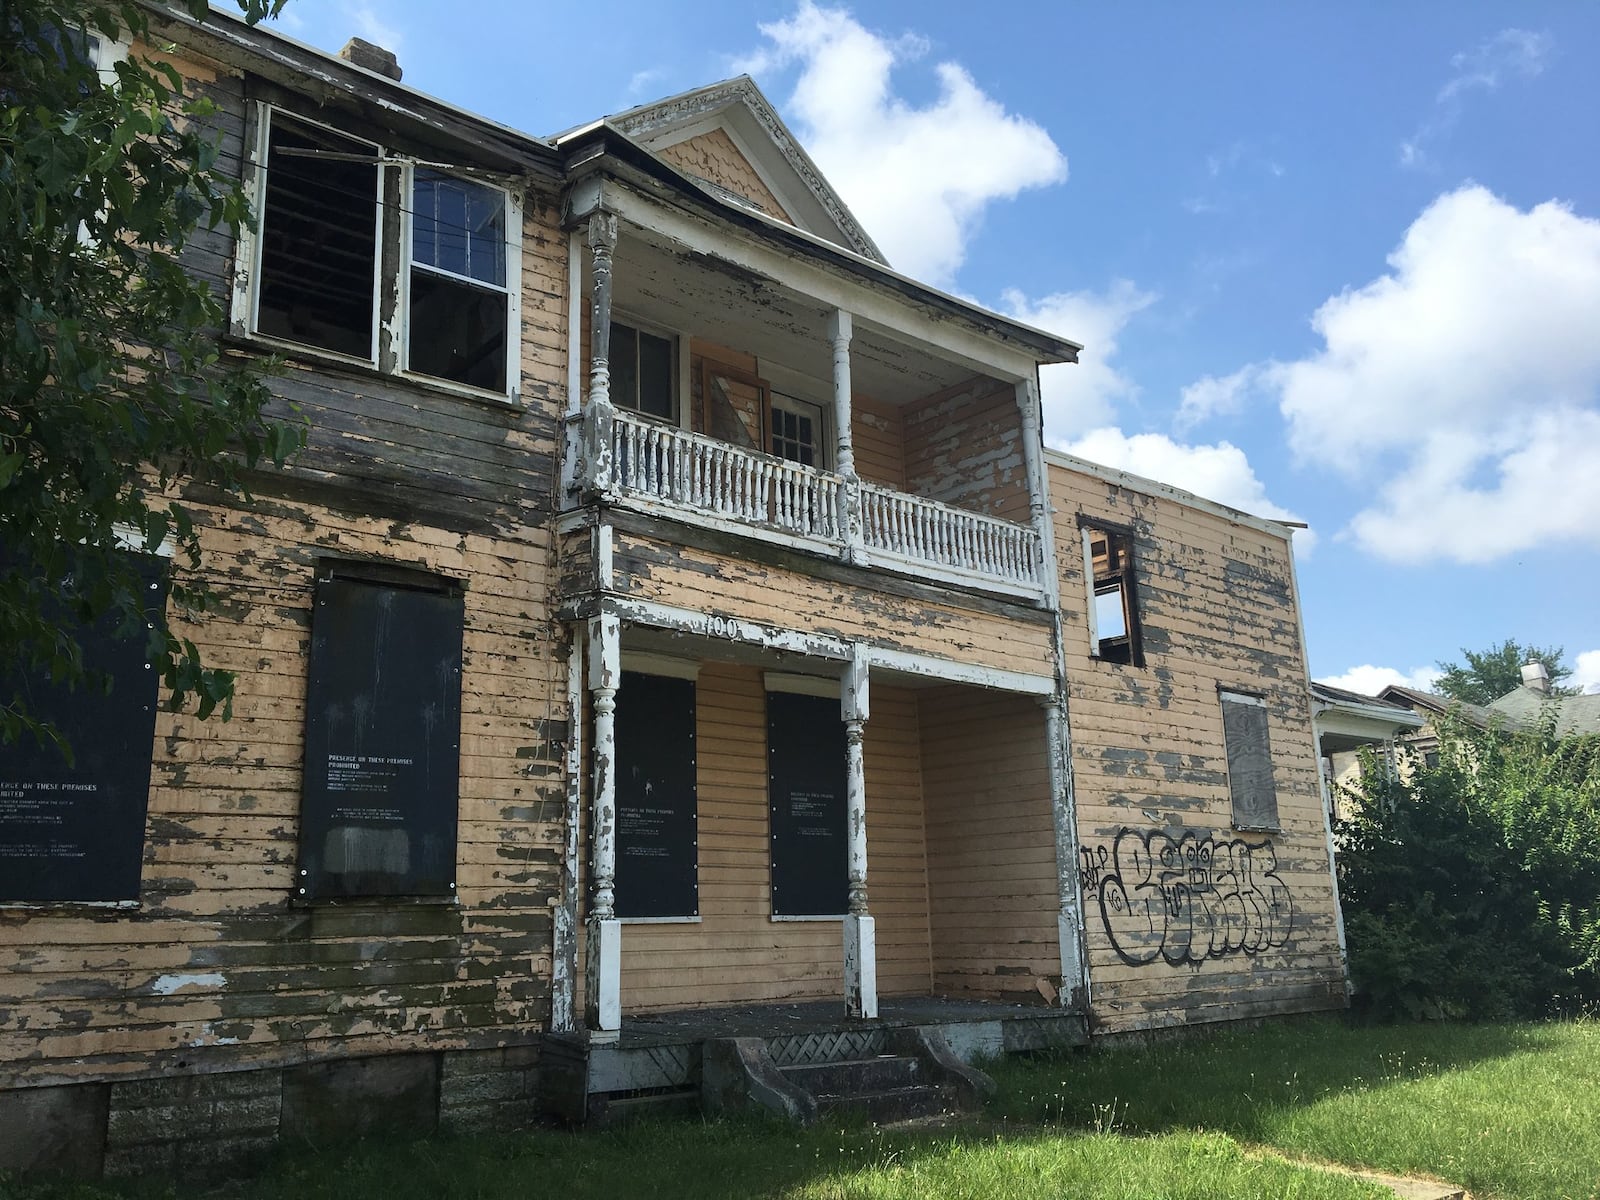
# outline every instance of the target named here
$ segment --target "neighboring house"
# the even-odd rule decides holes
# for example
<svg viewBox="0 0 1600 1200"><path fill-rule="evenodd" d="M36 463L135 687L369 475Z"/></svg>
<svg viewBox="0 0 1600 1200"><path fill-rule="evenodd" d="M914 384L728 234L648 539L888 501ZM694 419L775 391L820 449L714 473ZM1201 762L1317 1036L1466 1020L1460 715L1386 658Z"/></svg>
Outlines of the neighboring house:
<svg viewBox="0 0 1600 1200"><path fill-rule="evenodd" d="M1406 708L1422 718L1422 724L1415 733L1404 736L1400 741L1404 748L1430 766L1437 764L1439 739L1437 724L1441 718L1449 716L1480 729L1499 728L1514 732L1522 727L1520 721L1508 714L1497 713L1492 709L1440 695L1398 685L1389 685L1378 694L1380 700Z"/></svg>
<svg viewBox="0 0 1600 1200"><path fill-rule="evenodd" d="M782 1017L797 1033L762 1045L792 1057L880 1052L897 1029L933 1029L966 1054L1058 1044L1084 1035L1342 1006L1345 981L1288 527L1042 448L1038 366L1075 360L1078 346L895 274L750 80L740 78L543 140L482 120L400 85L392 60L356 45L345 62L218 14L204 25L159 17L179 68L213 100L224 151L258 198L258 232L196 239L188 261L233 300L228 352L284 357L272 389L309 419L309 446L291 470L258 476L248 509L189 487L219 608L178 628L239 678L231 723L157 710L136 656L118 665L117 713L62 717L97 753L73 769L18 754L0 774L0 892L0 1164L200 1168L291 1134L361 1130L372 1120L479 1127L525 1121L543 1105L581 1118L609 1096L679 1094L701 1082L702 1044L684 1016L714 1011L724 1031Z"/></svg>
<svg viewBox="0 0 1600 1200"><path fill-rule="evenodd" d="M1522 667L1522 685L1487 705L1488 713L1500 716L1513 728L1538 729L1548 720L1555 736L1560 737L1600 733L1600 694L1551 695L1548 672L1541 663L1531 662Z"/></svg>
<svg viewBox="0 0 1600 1200"><path fill-rule="evenodd" d="M1367 749L1378 755L1390 771L1394 769L1394 752L1398 738L1410 736L1424 726L1425 718L1407 706L1313 681L1312 688L1313 715L1326 800L1332 817L1341 817L1340 800L1341 790L1352 783L1359 771L1361 753Z"/></svg>

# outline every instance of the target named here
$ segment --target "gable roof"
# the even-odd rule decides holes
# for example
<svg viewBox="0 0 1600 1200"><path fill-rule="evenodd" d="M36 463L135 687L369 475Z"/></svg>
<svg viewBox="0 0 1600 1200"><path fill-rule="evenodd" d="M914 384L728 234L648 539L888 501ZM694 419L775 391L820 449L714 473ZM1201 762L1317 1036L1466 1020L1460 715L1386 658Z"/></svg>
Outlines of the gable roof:
<svg viewBox="0 0 1600 1200"><path fill-rule="evenodd" d="M1516 716L1440 695L1398 685L1387 685L1379 694L1378 699L1413 709L1422 709L1434 714L1455 714L1480 729L1498 728L1516 731L1524 728L1525 723Z"/></svg>
<svg viewBox="0 0 1600 1200"><path fill-rule="evenodd" d="M797 227L886 266L887 260L748 74L740 76L607 116L602 121L656 154L717 129L726 135ZM590 125L556 135L560 142ZM727 199L728 189L706 180Z"/></svg>

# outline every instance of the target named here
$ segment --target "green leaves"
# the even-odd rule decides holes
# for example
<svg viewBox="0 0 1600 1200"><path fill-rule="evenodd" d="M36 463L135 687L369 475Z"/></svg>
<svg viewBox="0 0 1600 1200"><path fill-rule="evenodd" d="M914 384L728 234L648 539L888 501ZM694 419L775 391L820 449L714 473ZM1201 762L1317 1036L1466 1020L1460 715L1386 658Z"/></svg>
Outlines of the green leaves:
<svg viewBox="0 0 1600 1200"><path fill-rule="evenodd" d="M263 461L283 466L304 442L303 425L273 417L262 377L270 361L219 358L216 339L225 312L220 294L185 268L184 250L204 223L236 235L250 214L238 182L220 173L213 104L190 90L173 66L129 56L108 85L90 58L88 37L149 41L150 10L132 0L10 0L0 14L0 352L0 545L8 560L0 576L0 660L28 674L89 687L75 642L57 614L83 621L140 613L138 581L119 552L123 531L138 531L133 544L152 551L170 539L191 569L200 562L200 538L191 512L159 491L189 478L225 493L248 496L247 473ZM230 712L232 676L204 667L198 647L162 627L152 632L150 661L168 683L175 706L193 701L200 716ZM20 692L0 695L0 745L24 734L51 738ZM203 609L208 593L193 579L174 581L174 608ZM283 0L239 0L250 21L281 10ZM206 20L205 0L181 0L181 10Z"/></svg>

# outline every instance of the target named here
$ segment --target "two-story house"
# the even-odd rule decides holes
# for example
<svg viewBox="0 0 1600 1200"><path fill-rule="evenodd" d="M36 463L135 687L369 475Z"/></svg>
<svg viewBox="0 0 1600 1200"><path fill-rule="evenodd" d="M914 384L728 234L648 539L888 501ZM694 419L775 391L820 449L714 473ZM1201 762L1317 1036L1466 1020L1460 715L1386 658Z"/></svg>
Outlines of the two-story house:
<svg viewBox="0 0 1600 1200"><path fill-rule="evenodd" d="M308 449L287 472L262 474L247 508L189 487L219 607L182 630L239 680L232 722L157 711L132 659L109 703L139 708L133 736L75 768L8 748L0 859L28 866L0 883L0 1163L119 1170L214 1163L291 1133L514 1123L545 1107L581 1119L625 1098L680 1097L779 1067L914 1047L969 1091L959 1059L1114 1031L1342 1005L1343 973L1287 528L1043 449L1037 370L1080 348L895 273L753 83L739 78L544 139L505 128L405 87L391 59L358 45L338 59L218 14L202 25L161 16L174 63L214 101L223 162L251 188L260 222L245 238L200 238L189 259L233 305L225 352L282 356L274 392L308 419Z"/></svg>

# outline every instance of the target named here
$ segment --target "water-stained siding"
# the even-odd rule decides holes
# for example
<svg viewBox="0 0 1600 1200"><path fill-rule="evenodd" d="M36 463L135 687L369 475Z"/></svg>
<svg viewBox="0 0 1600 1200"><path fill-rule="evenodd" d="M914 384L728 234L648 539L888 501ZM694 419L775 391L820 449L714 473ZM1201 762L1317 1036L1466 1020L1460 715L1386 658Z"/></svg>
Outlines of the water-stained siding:
<svg viewBox="0 0 1600 1200"><path fill-rule="evenodd" d="M1215 512L1053 463L1049 469L1059 567L1083 894L1095 1024L1110 1031L1332 1007L1345 1003L1322 806L1311 732L1308 690L1287 537ZM1091 655L1079 517L1133 530L1136 596L1143 637L1144 666L1105 661ZM1219 687L1259 696L1266 708L1280 828L1260 831L1234 828Z"/></svg>

